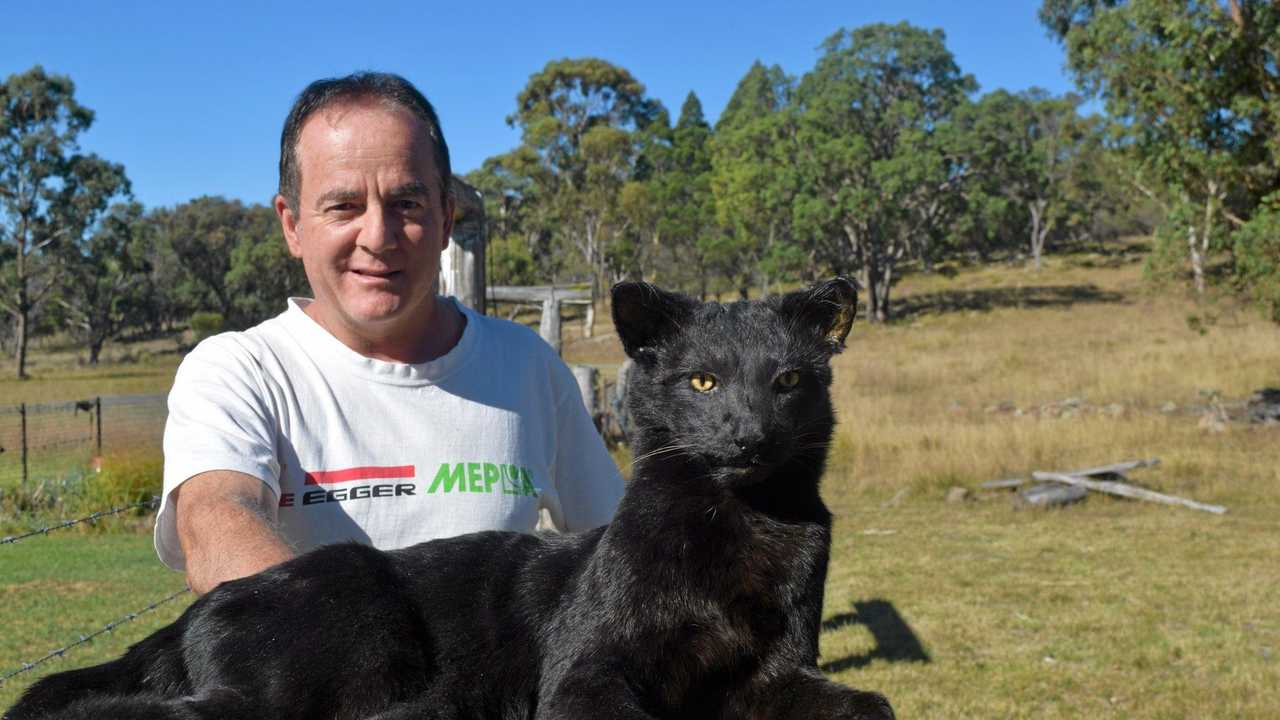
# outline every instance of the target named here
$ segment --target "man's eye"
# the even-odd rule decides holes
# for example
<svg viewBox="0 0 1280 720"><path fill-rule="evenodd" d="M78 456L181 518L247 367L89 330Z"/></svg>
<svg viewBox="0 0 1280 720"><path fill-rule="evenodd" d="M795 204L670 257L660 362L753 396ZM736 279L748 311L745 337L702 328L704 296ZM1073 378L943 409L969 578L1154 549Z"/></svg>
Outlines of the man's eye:
<svg viewBox="0 0 1280 720"><path fill-rule="evenodd" d="M337 203L326 208L326 212L337 212L341 213L350 212L355 209L355 205L352 203Z"/></svg>
<svg viewBox="0 0 1280 720"><path fill-rule="evenodd" d="M423 206L421 203L415 200L406 199L398 201L397 206L404 210L415 210Z"/></svg>

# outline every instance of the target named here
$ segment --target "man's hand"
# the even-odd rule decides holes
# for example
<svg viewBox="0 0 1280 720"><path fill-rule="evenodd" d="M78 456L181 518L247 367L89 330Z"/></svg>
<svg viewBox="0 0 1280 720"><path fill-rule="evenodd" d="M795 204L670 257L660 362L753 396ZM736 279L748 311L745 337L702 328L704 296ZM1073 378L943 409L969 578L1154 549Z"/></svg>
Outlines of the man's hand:
<svg viewBox="0 0 1280 720"><path fill-rule="evenodd" d="M202 595L222 582L250 575L289 559L296 554L274 529L275 497L261 480L240 472L220 470L202 473L185 481L173 493L178 538L186 559L188 584L197 595Z"/></svg>

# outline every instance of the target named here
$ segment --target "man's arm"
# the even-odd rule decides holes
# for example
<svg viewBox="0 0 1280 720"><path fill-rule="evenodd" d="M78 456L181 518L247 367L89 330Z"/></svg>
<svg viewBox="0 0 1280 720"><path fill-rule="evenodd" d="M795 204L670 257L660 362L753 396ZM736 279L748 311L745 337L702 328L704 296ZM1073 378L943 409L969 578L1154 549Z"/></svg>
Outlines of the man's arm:
<svg viewBox="0 0 1280 720"><path fill-rule="evenodd" d="M175 503L177 536L186 560L187 583L197 595L202 595L222 582L250 575L291 558L296 554L274 528L274 495L264 483L251 475L229 470L203 472L188 479L172 492L171 499Z"/></svg>

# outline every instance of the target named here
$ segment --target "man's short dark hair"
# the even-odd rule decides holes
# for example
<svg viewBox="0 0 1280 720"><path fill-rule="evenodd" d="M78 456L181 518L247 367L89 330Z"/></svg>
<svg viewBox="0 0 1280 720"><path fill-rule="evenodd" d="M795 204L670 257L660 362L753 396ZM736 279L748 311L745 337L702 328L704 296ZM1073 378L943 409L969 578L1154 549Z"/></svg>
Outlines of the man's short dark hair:
<svg viewBox="0 0 1280 720"><path fill-rule="evenodd" d="M337 103L371 100L378 101L407 110L424 123L431 139L435 164L440 176L441 199L443 204L448 196L452 174L448 150L435 109L422 93L407 80L397 74L377 72L357 72L344 77L323 79L311 83L297 97L286 119L281 136L279 168L279 191L293 212L298 212L301 178L301 173L297 155L297 145L301 131L307 120L315 113Z"/></svg>

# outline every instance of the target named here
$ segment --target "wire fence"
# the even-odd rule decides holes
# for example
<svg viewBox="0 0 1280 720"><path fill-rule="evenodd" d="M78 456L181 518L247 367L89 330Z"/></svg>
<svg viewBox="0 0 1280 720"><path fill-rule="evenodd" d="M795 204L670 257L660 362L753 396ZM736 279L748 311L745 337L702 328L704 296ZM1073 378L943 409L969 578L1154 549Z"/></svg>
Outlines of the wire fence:
<svg viewBox="0 0 1280 720"><path fill-rule="evenodd" d="M133 509L142 508L155 509L159 504L161 499L157 496L148 500L94 512L82 517L67 520L47 526L18 534L0 537L0 545L13 544L34 537L46 535L50 532L67 528L84 523L93 523L100 519L116 515Z"/></svg>
<svg viewBox="0 0 1280 720"><path fill-rule="evenodd" d="M11 679L33 670L52 659L62 657L73 649L86 644L126 623L130 622L190 592L190 588L183 588L153 602L138 610L126 614L93 631L79 635L77 639L61 647L52 650L33 661L21 663L19 667L0 673L0 686ZM82 517L67 520L17 535L0 537L0 546L11 545L30 538L47 536L51 532L71 527L79 524L96 522L101 519L111 517L135 508L154 508L159 505L160 497L154 497L145 501L94 512Z"/></svg>
<svg viewBox="0 0 1280 720"><path fill-rule="evenodd" d="M94 470L105 452L141 450L160 450L167 411L165 395L135 395L92 398L60 403L25 403L0 407L0 492L52 482L65 484L83 478ZM66 653L191 592L185 587L94 630L79 634L76 639L12 670L0 669L0 685ZM46 536L52 532L115 517L132 510L155 508L160 503L157 496L146 500L100 510L11 535L0 535L0 552L22 552L8 549L21 541Z"/></svg>
<svg viewBox="0 0 1280 720"><path fill-rule="evenodd" d="M80 474L106 452L127 449L159 449L167 416L166 398L163 394L97 397L68 402L43 404L25 403L0 407L0 488L65 477L69 474Z"/></svg>
<svg viewBox="0 0 1280 720"><path fill-rule="evenodd" d="M45 655L31 662L24 662L19 667L0 674L0 686L13 678L35 669L44 663L55 658L62 657L69 651L75 648L86 644L126 623L131 622L140 616L150 612L190 592L190 588L183 588L136 611L127 614L90 633L80 635L78 639L62 647L52 650Z"/></svg>

